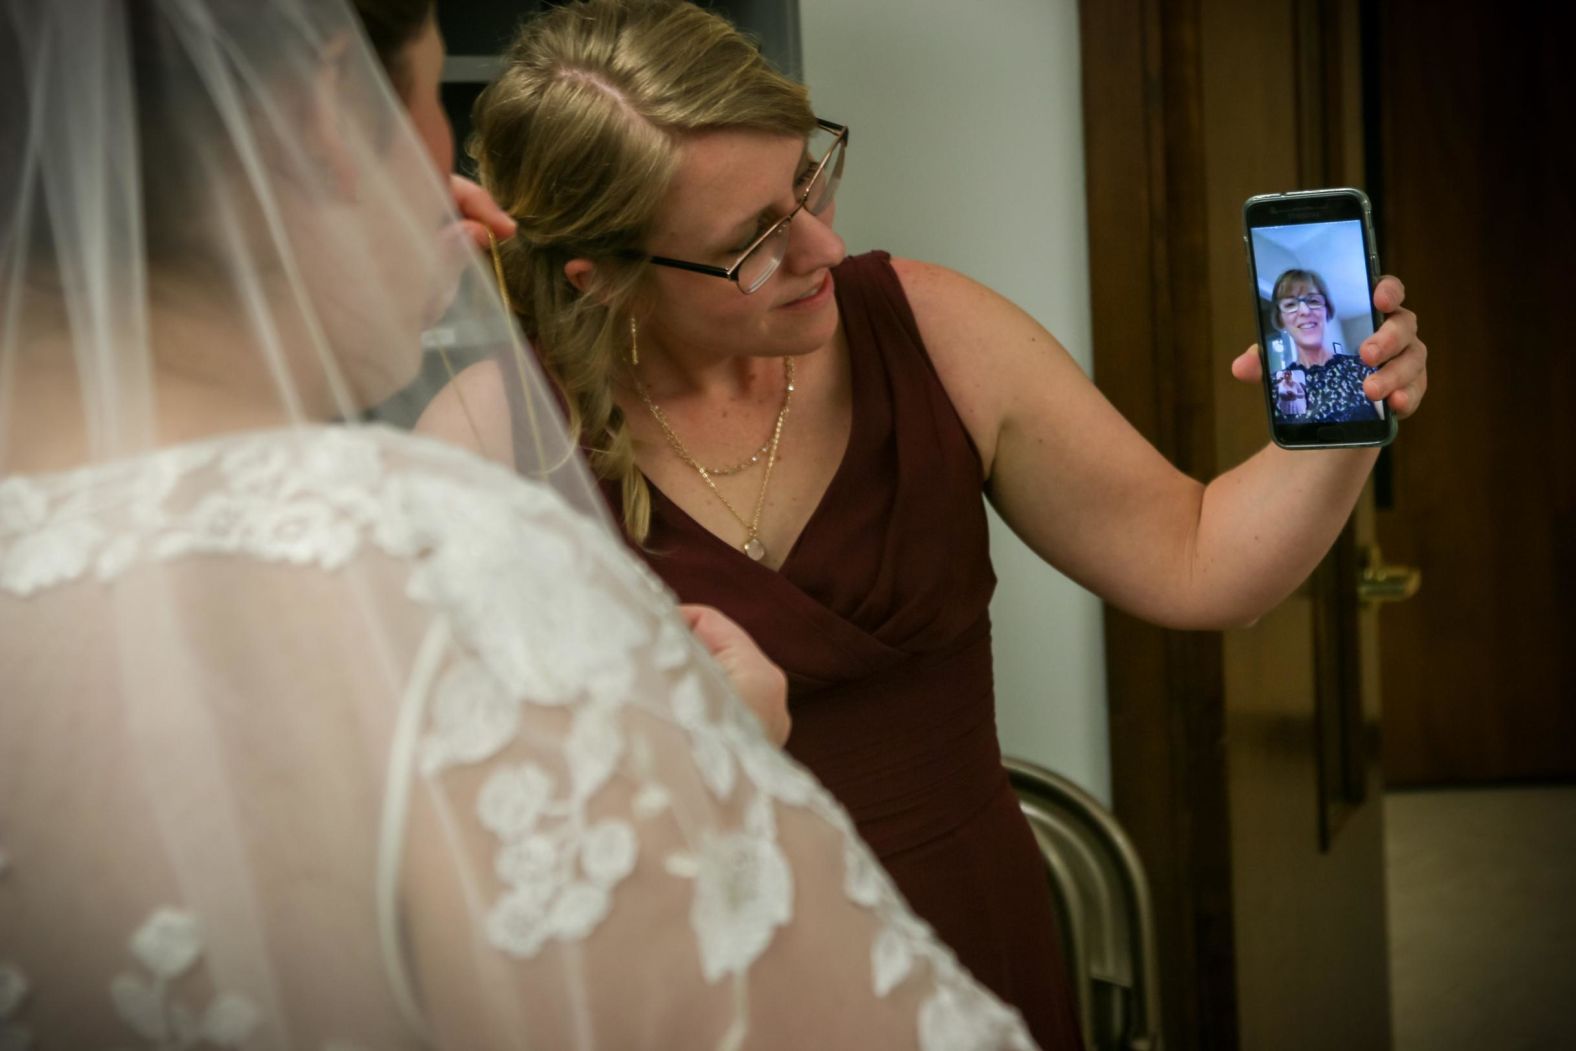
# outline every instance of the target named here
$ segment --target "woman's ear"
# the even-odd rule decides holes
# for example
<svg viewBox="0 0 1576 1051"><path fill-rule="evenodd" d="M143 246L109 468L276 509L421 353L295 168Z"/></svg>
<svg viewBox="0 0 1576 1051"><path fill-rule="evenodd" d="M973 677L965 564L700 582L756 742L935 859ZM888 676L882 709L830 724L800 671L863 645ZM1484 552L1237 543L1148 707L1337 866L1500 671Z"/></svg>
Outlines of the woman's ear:
<svg viewBox="0 0 1576 1051"><path fill-rule="evenodd" d="M317 162L326 184L343 199L354 200L361 182L359 168L352 154L350 144L354 139L345 133L345 112L346 108L344 67L351 43L349 34L340 34L328 42L319 57L319 65L312 78L310 95L303 102L302 124L303 138L310 156Z"/></svg>
<svg viewBox="0 0 1576 1051"><path fill-rule="evenodd" d="M564 263L564 275L569 282L580 294L585 294L591 286L596 276L596 266L592 260L578 256Z"/></svg>

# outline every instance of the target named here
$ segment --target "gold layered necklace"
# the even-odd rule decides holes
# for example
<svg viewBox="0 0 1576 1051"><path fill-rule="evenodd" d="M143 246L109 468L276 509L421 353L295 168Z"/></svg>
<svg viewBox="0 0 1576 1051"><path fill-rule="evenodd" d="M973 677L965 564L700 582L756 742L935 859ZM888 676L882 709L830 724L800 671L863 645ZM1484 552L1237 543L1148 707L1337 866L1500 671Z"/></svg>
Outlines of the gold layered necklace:
<svg viewBox="0 0 1576 1051"><path fill-rule="evenodd" d="M760 561L766 557L767 551L759 535L761 517L772 471L777 458L784 425L795 388L795 366L793 358L785 356L783 362L785 381L784 395L770 437L750 458L726 468L715 470L706 468L688 450L673 430L661 408L655 403L644 384L637 377L634 383L637 393L658 424L669 444L681 461L697 472L716 497L747 533L740 548L751 560ZM743 472L761 462L764 456L765 468L751 516L747 521L721 492L713 479Z"/></svg>

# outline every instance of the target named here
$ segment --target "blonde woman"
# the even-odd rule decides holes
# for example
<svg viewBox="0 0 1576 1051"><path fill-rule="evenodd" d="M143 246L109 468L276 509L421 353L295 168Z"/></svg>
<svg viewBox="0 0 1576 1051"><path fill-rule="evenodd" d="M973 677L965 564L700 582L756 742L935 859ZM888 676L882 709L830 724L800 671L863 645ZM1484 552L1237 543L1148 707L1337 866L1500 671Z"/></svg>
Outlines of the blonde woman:
<svg viewBox="0 0 1576 1051"><path fill-rule="evenodd" d="M812 108L805 88L775 73L726 21L680 0L587 0L542 15L522 28L500 77L479 102L473 151L485 185L520 226L501 257L515 309L561 388L571 419L629 539L684 601L712 604L736 619L789 674L793 732L786 746L837 794L911 903L983 982L1022 1010L1043 1047L1076 1047L1078 1036L1041 861L1001 768L993 718L989 602L993 587L982 493L1040 555L1111 602L1166 626L1206 628L1251 621L1296 587L1336 536L1375 458L1369 450L1297 455L1271 447L1206 487L1175 470L1110 407L1052 336L1011 303L952 271L879 253L849 258L834 228L835 194L851 132ZM1397 280L1386 279L1375 300L1392 317L1362 350L1367 361L1386 366L1367 381L1369 393L1403 416L1415 410L1426 385L1423 349ZM507 368L477 366L428 409L425 427L463 437L467 411L490 447L507 448L521 419ZM1241 379L1257 379L1247 354L1234 367Z"/></svg>

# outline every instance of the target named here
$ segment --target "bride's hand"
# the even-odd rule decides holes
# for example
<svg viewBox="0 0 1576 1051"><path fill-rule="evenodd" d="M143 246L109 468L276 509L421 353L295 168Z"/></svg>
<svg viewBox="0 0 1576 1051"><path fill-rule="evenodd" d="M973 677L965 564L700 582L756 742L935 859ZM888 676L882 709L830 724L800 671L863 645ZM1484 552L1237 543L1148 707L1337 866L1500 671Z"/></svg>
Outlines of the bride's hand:
<svg viewBox="0 0 1576 1051"><path fill-rule="evenodd" d="M734 689L761 721L768 737L775 745L782 746L788 738L792 726L787 705L787 680L782 670L768 658L741 627L716 609L700 605L680 605L680 610L692 631L723 669Z"/></svg>

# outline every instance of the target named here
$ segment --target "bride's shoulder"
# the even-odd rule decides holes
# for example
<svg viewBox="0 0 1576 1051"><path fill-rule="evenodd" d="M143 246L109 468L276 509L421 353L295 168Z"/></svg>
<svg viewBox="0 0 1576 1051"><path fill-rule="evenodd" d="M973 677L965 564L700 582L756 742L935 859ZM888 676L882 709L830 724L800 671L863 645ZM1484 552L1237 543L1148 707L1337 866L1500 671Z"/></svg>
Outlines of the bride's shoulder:
<svg viewBox="0 0 1576 1051"><path fill-rule="evenodd" d="M532 481L450 444L384 427L361 425L270 430L223 436L54 474L14 475L0 480L0 591L25 595L82 577L114 578L138 563L179 561L194 555L226 556L334 570L370 550L405 561L439 549L469 552L472 559L501 559L518 552L522 541L594 555L615 547L604 523L576 508L550 485Z"/></svg>
<svg viewBox="0 0 1576 1051"><path fill-rule="evenodd" d="M43 499L90 492L101 494L94 504L103 506L105 492L120 500L169 497L178 487L219 488L265 493L277 487L293 493L306 485L331 485L346 493L372 491L391 478L413 473L444 476L455 483L507 498L520 493L550 495L552 490L453 443L378 424L269 429L222 435L172 446L133 456L56 471L0 475L0 500ZM0 517L0 533L14 521Z"/></svg>
<svg viewBox="0 0 1576 1051"><path fill-rule="evenodd" d="M596 489L570 449L547 480L528 476L446 440L380 426L347 431L333 439L336 443L363 442L380 457L385 503L417 516L434 516L475 536L518 527L522 519L534 530L573 534L579 541L625 555L608 521Z"/></svg>

